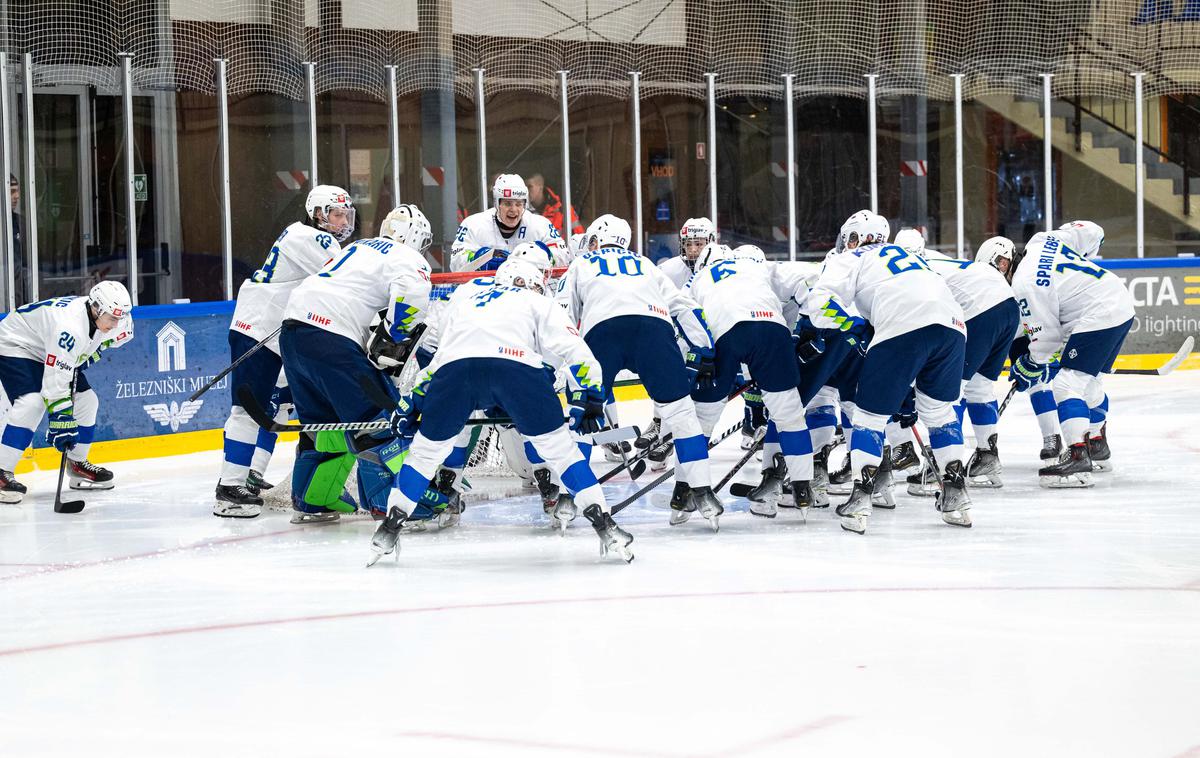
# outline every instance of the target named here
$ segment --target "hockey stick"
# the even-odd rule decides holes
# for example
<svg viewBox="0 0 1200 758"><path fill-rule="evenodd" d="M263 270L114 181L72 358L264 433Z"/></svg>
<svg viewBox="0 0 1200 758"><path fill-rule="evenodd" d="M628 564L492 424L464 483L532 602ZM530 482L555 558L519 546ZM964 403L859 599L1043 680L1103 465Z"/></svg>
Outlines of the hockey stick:
<svg viewBox="0 0 1200 758"><path fill-rule="evenodd" d="M758 451L762 449L764 443L766 427L764 426L756 430L755 438L753 443L740 460L738 460L730 470L713 488L713 493L718 494L721 490L744 466Z"/></svg>
<svg viewBox="0 0 1200 758"><path fill-rule="evenodd" d="M998 408L997 415L997 419L1002 416L1012 399L1018 391L1015 383L1013 383L1001 404Z"/></svg>
<svg viewBox="0 0 1200 758"><path fill-rule="evenodd" d="M932 450L923 440L915 424L911 428L911 429L926 465L935 478L939 490L945 492L940 470L938 466Z"/></svg>
<svg viewBox="0 0 1200 758"><path fill-rule="evenodd" d="M634 426L603 429L591 435L580 435L581 439L592 445L603 445L637 437L640 433L640 429ZM397 409L397 401L380 388L369 376L363 375L359 377L360 387L368 399L383 411L391 411ZM513 419L506 417L468 420L467 426L498 425L513 425ZM568 422L570 417L564 417L564 422Z"/></svg>
<svg viewBox="0 0 1200 758"><path fill-rule="evenodd" d="M674 475L674 469L669 469L660 476L610 509L611 514L616 514L666 481ZM709 442L707 449L711 451L720 443L740 430L742 425L740 421Z"/></svg>
<svg viewBox="0 0 1200 758"><path fill-rule="evenodd" d="M206 384L199 389L188 398L189 401L194 401L206 392L231 372L239 365L248 358L262 348L272 339L276 337L281 333L282 325L270 335L254 345Z"/></svg>
<svg viewBox="0 0 1200 758"><path fill-rule="evenodd" d="M1194 337L1189 335L1180 348L1169 360L1157 369L1115 369L1110 373L1125 375L1156 375L1161 376L1169 374L1191 355L1194 345Z"/></svg>
<svg viewBox="0 0 1200 758"><path fill-rule="evenodd" d="M631 480L636 480L645 470L645 465L644 461L638 463L631 466L630 457L627 453L624 445L618 444L617 447L624 467L629 468ZM609 424L610 428L618 428L610 412L608 405L605 405L603 409L605 417Z"/></svg>
<svg viewBox="0 0 1200 758"><path fill-rule="evenodd" d="M644 461L651 452L671 442L673 435L669 433L659 439L657 443L646 448L629 458L627 462L618 465L598 478L598 482L602 484L608 481L621 472L625 470L627 464L637 466L640 462L644 470ZM750 387L752 383L748 383L737 388L725 398L727 402L740 396ZM719 439L725 439L724 435Z"/></svg>
<svg viewBox="0 0 1200 758"><path fill-rule="evenodd" d="M58 513L73 514L81 512L85 506L85 500L74 500L63 502L61 498L65 471L68 461L67 451L63 450L61 454L60 466L54 503L54 512ZM70 387L73 398L75 390L77 373L73 373Z"/></svg>

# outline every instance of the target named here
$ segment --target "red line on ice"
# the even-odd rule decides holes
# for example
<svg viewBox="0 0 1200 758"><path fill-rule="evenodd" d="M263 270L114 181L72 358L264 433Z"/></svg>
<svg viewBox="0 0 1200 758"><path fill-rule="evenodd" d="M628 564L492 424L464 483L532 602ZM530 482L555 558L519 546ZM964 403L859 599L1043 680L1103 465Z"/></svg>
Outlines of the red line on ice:
<svg viewBox="0 0 1200 758"><path fill-rule="evenodd" d="M623 596L602 596L571 598L551 598L358 611L265 619L153 630L95 637L0 650L0 657L125 641L282 625L443 612L576 604L592 604L618 602L732 598L737 597L777 597L830 594L973 592L1173 592L1200 593L1200 587L1175 586L964 586L960 587L902 587L814 588L734 591L707 593L671 593Z"/></svg>

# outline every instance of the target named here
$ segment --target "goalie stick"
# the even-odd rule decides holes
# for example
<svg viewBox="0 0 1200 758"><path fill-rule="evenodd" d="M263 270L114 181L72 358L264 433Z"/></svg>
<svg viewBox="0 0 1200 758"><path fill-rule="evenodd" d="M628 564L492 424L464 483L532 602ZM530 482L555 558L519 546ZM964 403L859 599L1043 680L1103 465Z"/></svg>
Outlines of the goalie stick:
<svg viewBox="0 0 1200 758"><path fill-rule="evenodd" d="M669 469L660 476L610 509L611 514L616 514L675 475L673 469ZM707 447L710 451L723 441L741 429L742 424L740 421L710 441Z"/></svg>

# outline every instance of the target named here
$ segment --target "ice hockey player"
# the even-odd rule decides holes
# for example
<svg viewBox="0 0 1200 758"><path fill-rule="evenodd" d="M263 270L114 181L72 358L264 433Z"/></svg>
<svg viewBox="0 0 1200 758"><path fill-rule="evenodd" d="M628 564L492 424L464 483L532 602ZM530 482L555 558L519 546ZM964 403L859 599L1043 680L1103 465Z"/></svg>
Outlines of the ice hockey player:
<svg viewBox="0 0 1200 758"><path fill-rule="evenodd" d="M1002 485L998 445L998 406L994 389L1020 325L1019 308L1006 279L992 263L997 258L1011 258L1015 244L1003 237L993 237L982 243L973 261L953 259L935 250L926 250L920 231L905 228L896 235L896 243L910 253L923 255L933 270L942 275L963 312L966 325L966 350L959 418L968 415L975 432L976 447L967 464L967 476L971 486L996 488ZM931 488L925 494L935 494Z"/></svg>
<svg viewBox="0 0 1200 758"><path fill-rule="evenodd" d="M618 373L625 368L638 374L650 398L659 406L664 429L673 435L676 482L670 524L681 524L687 520L697 509L715 531L724 508L712 492L706 438L690 395L695 386L709 386L713 379L713 341L698 303L672 285L663 273L637 253L629 250L631 228L625 220L605 213L588 227L588 252L574 261L561 279L557 295L602 368L604 394L608 396ZM686 361L675 340L676 326L688 346Z"/></svg>
<svg viewBox="0 0 1200 758"><path fill-rule="evenodd" d="M214 516L249 519L260 514L262 503L259 490L275 437L255 424L240 405L236 389L247 385L262 408L277 407L283 388L279 342L277 335L289 297L304 279L318 271L341 253L340 243L349 239L355 229L355 210L346 189L329 185L318 185L309 192L305 202L305 218L286 226L273 245L262 266L241 284L228 334L231 361L236 361L263 339L268 342L234 369L230 378L233 401L224 429L224 462L216 490Z"/></svg>
<svg viewBox="0 0 1200 758"><path fill-rule="evenodd" d="M560 500L553 517L564 523L573 519L579 507L599 536L602 554L612 551L630 562L632 536L614 523L598 481L568 431L552 380L542 366L549 355L565 361L572 430L585 434L599 430L603 420L603 392L599 382L600 366L561 308L540 291L544 287L542 273L528 261L512 260L500 265L491 287L458 290L451 296L437 353L412 396L393 415L393 428L398 437L412 440L390 496L388 512L373 536L371 564L397 549L398 534L473 411L500 406L511 416L517 429L553 467L572 497Z"/></svg>
<svg viewBox="0 0 1200 758"><path fill-rule="evenodd" d="M764 439L762 484L750 493L752 514L774 518L786 476L792 482L792 498L803 515L812 504L812 445L804 420L804 406L798 391L799 377L790 331L783 317L783 302L793 299L797 291L766 261L762 250L749 244L734 250L711 242L697 259L697 271L685 290L701 305L715 339L715 376L712 385L697 388L692 394L705 434L712 432L743 363L747 367L761 394L770 419L767 431L777 430L778 441ZM772 465L776 452L782 454L783 466ZM807 285L800 284L801 295L807 293Z"/></svg>
<svg viewBox="0 0 1200 758"><path fill-rule="evenodd" d="M1091 487L1092 446L1108 458L1107 438L1091 439L1092 410L1106 403L1100 375L1110 370L1133 323L1135 312L1131 295L1116 276L1087 260L1096 255L1103 243L1103 230L1092 222L1073 222L1068 228L1036 234L1025 246L1024 254L1009 269L1013 290L1021 305L1022 326L1029 339L1029 353L1015 359L1011 374L1019 390L1026 390L1049 377L1052 357L1061 350L1060 366L1052 385L1066 450L1057 462L1039 469L1039 482L1046 487Z"/></svg>
<svg viewBox="0 0 1200 758"><path fill-rule="evenodd" d="M103 349L123 343L132 337L131 299L123 283L106 280L92 287L87 297L65 296L36 302L21 307L0 322L0 382L12 406L0 427L0 502L18 503L28 491L12 474L24 450L29 447L44 412L49 414L47 443L68 455L67 471L74 489L107 489L113 486L112 472L85 460L94 432L99 401L80 370L93 363Z"/></svg>
<svg viewBox="0 0 1200 758"><path fill-rule="evenodd" d="M293 292L284 311L279 344L297 415L303 424L368 421L382 413L359 388L365 376L384 392L395 394L382 369L402 365L413 346L411 333L429 311L430 268L423 255L433 238L426 216L414 205L402 204L390 212L381 225L379 237L356 241L316 274L305 279ZM341 500L344 486L355 459L342 432L318 432L313 440L302 434L292 474L293 523L336 521L339 512L353 509ZM369 328L378 311L384 311L378 328Z"/></svg>
<svg viewBox="0 0 1200 758"><path fill-rule="evenodd" d="M530 242L544 246L558 268L569 264L571 252L556 228L545 218L527 210L528 190L522 178L515 174L502 174L497 177L493 189L494 208L470 215L461 222L452 245L451 271L495 270L518 244Z"/></svg>
<svg viewBox="0 0 1200 758"><path fill-rule="evenodd" d="M854 303L875 331L860 372L850 445L855 482L848 501L837 507L843 529L862 534L872 510L871 497L876 488L887 422L899 409L915 380L917 414L929 429L929 441L943 475L936 503L947 525L971 526L964 464L962 429L955 412L965 360L965 328L963 314L942 277L932 271L924 259L886 241L888 237L868 221L852 221L844 228L844 252L827 257L822 273L808 295L803 310L818 328L854 327L844 304Z"/></svg>
<svg viewBox="0 0 1200 758"><path fill-rule="evenodd" d="M679 254L660 263L659 268L677 288L683 288L694 273L697 259L705 247L710 243L719 241L714 224L706 217L688 218L679 231Z"/></svg>

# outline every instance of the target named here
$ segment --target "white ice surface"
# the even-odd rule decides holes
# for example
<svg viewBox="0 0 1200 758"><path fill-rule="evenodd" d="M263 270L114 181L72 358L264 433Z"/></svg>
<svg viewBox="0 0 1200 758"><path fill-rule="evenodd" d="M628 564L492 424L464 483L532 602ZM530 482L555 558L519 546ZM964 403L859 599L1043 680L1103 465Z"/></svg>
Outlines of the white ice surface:
<svg viewBox="0 0 1200 758"><path fill-rule="evenodd" d="M373 523L294 527L281 512L241 522L210 516L217 453L116 464L117 490L85 494L87 509L75 517L51 512L53 474L26 475L31 493L21 505L0 508L0 755L311 756L440 755L755 756L1200 756L1200 541L1197 455L1200 451L1200 373L1161 378L1113 377L1110 435L1117 470L1089 491L1044 491L1034 483L1039 436L1026 399L1019 396L1000 426L1008 484L1000 491L975 491L974 530L943 526L929 502L901 495L895 512L876 511L865 537L842 532L829 511L814 511L806 525L790 509L772 522L747 515L744 502L731 501L719 535L699 521L670 529L665 512L644 501L618 517L636 535L634 564L600 560L593 531L580 524L564 539L551 534L532 495L473 507L456 530L403 536L401 557L364 570ZM733 438L715 456L719 471L741 454ZM291 452L281 451L269 474L285 473ZM647 412L644 403L622 409L627 421ZM629 484L617 481L607 492L616 501Z"/></svg>

